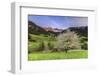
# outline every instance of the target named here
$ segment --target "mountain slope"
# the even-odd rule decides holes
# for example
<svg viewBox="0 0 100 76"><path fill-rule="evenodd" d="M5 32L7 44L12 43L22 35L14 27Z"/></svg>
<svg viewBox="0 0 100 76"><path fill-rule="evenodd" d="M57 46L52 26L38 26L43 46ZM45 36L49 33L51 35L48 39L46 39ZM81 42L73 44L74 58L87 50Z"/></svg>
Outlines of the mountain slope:
<svg viewBox="0 0 100 76"><path fill-rule="evenodd" d="M88 27L86 26L82 26L78 27L69 27L69 28L62 31L62 33L69 31L72 31L76 33L80 36L84 36L87 37L88 35Z"/></svg>
<svg viewBox="0 0 100 76"><path fill-rule="evenodd" d="M47 31L48 28L43 28L34 23L30 21L28 21L28 33L33 34L45 34L50 35L51 34L55 35L59 34L59 32L55 32L52 30Z"/></svg>

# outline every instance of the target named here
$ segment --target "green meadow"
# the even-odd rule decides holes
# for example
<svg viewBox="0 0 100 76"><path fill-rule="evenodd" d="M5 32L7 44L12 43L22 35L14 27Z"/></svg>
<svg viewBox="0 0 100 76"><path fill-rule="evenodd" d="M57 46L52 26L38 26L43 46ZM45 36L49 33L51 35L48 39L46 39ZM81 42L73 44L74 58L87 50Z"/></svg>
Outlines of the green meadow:
<svg viewBox="0 0 100 76"><path fill-rule="evenodd" d="M67 51L67 52L63 50L58 51L52 48L56 45L58 44L55 44L57 40L56 41L55 37L47 35L41 35L43 34L38 35L30 34L30 38L28 44L28 59L29 61L36 60L48 60L63 59L77 59L84 58L88 58L88 51L87 50L79 49L74 50L76 49L73 49ZM49 42L49 46L48 44Z"/></svg>
<svg viewBox="0 0 100 76"><path fill-rule="evenodd" d="M70 49L70 51L66 53L67 52L62 52L58 53L60 52L55 52L43 53L39 52L41 53L35 53L37 52L29 54L28 59L29 61L36 60L49 60L62 59L74 59L87 58L88 56L87 50L80 50L76 51L78 50L71 51Z"/></svg>

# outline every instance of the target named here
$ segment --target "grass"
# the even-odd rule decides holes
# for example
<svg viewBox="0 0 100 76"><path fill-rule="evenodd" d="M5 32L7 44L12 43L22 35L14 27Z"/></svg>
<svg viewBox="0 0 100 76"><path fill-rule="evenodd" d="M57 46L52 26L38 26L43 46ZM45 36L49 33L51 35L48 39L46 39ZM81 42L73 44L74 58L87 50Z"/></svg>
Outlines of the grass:
<svg viewBox="0 0 100 76"><path fill-rule="evenodd" d="M31 53L28 55L28 59L29 61L36 60L49 60L62 59L74 59L87 58L88 56L88 51L86 50L82 51L84 50L80 51L82 50L78 51L70 51L66 53L64 52L58 52L44 53Z"/></svg>
<svg viewBox="0 0 100 76"><path fill-rule="evenodd" d="M29 34L31 35L31 39L38 41L42 41L40 40L45 41L51 41L55 40L55 38L51 36L41 35L43 34L39 35Z"/></svg>
<svg viewBox="0 0 100 76"><path fill-rule="evenodd" d="M50 36L46 35L41 35L43 34L39 35L30 34L31 36L31 38L28 42L28 50L29 54L28 55L28 60L31 61L35 60L33 61L38 60L48 60L63 59L74 59L87 58L88 56L88 51L86 50L76 50L72 51L74 50L70 50L66 53L67 52L47 52L43 53L43 50L40 49L40 50L36 48L41 48L39 47L40 45L41 40L46 46L49 42L52 44L54 44L56 41L55 37Z"/></svg>

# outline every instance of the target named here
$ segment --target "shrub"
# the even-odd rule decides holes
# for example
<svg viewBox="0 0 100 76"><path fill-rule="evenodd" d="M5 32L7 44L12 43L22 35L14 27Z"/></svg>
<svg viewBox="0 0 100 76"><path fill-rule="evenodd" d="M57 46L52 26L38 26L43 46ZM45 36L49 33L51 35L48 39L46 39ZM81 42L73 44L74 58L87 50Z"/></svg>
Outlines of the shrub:
<svg viewBox="0 0 100 76"><path fill-rule="evenodd" d="M48 42L49 51L50 50L52 50L54 46L52 42Z"/></svg>
<svg viewBox="0 0 100 76"><path fill-rule="evenodd" d="M87 50L88 48L88 41L87 37L81 37L80 40L81 44L81 48Z"/></svg>
<svg viewBox="0 0 100 76"><path fill-rule="evenodd" d="M87 42L83 42L85 43L81 44L81 48L87 50L88 48Z"/></svg>
<svg viewBox="0 0 100 76"><path fill-rule="evenodd" d="M39 51L43 51L45 47L44 44L44 42L42 40L39 45L38 51L39 49Z"/></svg>

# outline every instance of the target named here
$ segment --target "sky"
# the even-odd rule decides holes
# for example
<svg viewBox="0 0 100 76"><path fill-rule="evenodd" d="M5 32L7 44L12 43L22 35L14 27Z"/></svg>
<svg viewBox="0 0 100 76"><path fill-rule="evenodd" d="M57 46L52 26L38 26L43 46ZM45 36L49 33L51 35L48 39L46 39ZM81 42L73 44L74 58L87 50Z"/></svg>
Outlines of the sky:
<svg viewBox="0 0 100 76"><path fill-rule="evenodd" d="M28 17L28 21L31 21L38 25L38 26L43 27L49 27L61 29L65 29L71 27L85 26L89 25L88 24L88 17L84 17L70 16L50 16L36 15L29 15Z"/></svg>

